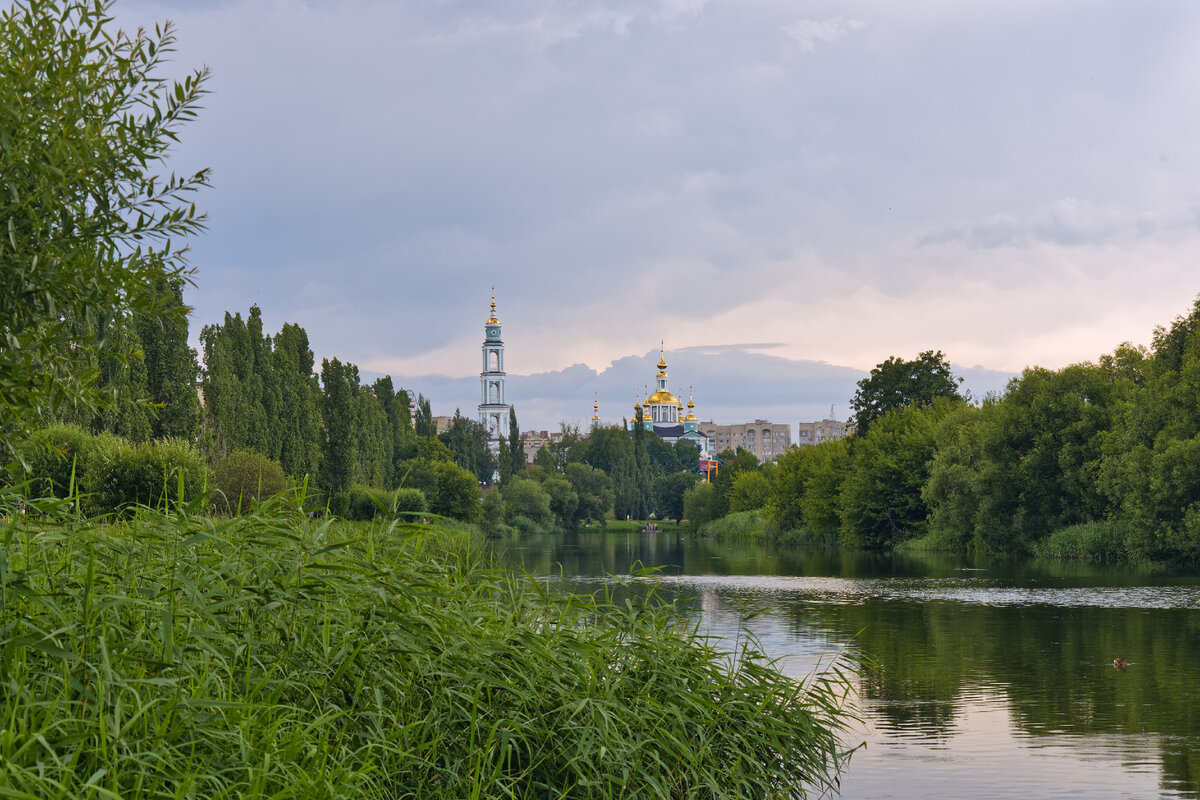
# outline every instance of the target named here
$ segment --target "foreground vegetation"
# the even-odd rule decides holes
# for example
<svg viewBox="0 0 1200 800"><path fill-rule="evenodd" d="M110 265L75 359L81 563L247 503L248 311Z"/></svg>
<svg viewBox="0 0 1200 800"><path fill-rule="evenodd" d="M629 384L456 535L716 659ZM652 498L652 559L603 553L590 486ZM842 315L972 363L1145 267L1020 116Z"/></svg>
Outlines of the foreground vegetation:
<svg viewBox="0 0 1200 800"><path fill-rule="evenodd" d="M720 651L662 598L622 606L486 567L466 530L453 525L313 523L278 497L243 517L220 520L194 514L198 503L167 514L143 508L123 524L97 525L69 513L65 501L27 502L23 513L6 493L0 555L0 793L24 797L231 797L235 796L395 798L543 797L782 797L802 784L818 790L836 779L844 684L819 675L802 687L781 676L748 639L735 654Z"/></svg>

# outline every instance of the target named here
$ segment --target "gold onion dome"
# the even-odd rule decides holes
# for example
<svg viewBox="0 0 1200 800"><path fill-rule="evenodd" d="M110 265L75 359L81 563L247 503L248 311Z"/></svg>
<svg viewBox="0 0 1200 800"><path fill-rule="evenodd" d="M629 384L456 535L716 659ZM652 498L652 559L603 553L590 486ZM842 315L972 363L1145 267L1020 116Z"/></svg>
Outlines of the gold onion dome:
<svg viewBox="0 0 1200 800"><path fill-rule="evenodd" d="M659 405L664 404L675 405L680 404L678 400L671 392L664 390L658 390L649 397L647 401L647 405Z"/></svg>
<svg viewBox="0 0 1200 800"><path fill-rule="evenodd" d="M486 324L499 324L499 321L496 317L496 307L494 293L494 285L492 289L491 312L490 316Z"/></svg>

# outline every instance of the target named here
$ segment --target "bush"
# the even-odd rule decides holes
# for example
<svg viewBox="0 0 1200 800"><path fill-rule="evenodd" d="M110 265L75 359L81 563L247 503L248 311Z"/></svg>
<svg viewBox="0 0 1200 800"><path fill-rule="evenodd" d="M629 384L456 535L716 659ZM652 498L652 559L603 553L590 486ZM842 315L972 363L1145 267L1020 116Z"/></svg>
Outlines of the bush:
<svg viewBox="0 0 1200 800"><path fill-rule="evenodd" d="M245 450L239 450L231 453L221 460L214 472L214 483L220 493L214 498L214 503L219 511L230 514L245 513L254 509L263 500L290 488L291 483L279 463L260 454Z"/></svg>
<svg viewBox="0 0 1200 800"><path fill-rule="evenodd" d="M733 513L707 523L699 532L718 541L745 540L755 540L761 538L765 533L767 525L761 511L753 510Z"/></svg>
<svg viewBox="0 0 1200 800"><path fill-rule="evenodd" d="M401 520L425 513L428 509L425 494L417 488L400 488L394 492L392 502L394 517Z"/></svg>
<svg viewBox="0 0 1200 800"><path fill-rule="evenodd" d="M1127 543L1133 527L1130 523L1122 521L1097 521L1068 527L1055 531L1032 546L1032 554L1038 557L1088 560L1106 562L1122 562L1130 559Z"/></svg>
<svg viewBox="0 0 1200 800"><path fill-rule="evenodd" d="M195 499L205 491L209 482L209 472L201 454L192 443L179 439L167 439L134 444L115 436L103 435L95 438L94 463L90 466L87 487L90 491L90 509L97 513L123 513L140 504L154 508Z"/></svg>
<svg viewBox="0 0 1200 800"><path fill-rule="evenodd" d="M28 472L22 468L19 461L10 466L11 475L17 482L30 478L28 494L33 497L67 497L73 486L78 494L86 484L87 470L93 451L93 437L78 426L57 424L35 432L18 449L19 459L25 462Z"/></svg>

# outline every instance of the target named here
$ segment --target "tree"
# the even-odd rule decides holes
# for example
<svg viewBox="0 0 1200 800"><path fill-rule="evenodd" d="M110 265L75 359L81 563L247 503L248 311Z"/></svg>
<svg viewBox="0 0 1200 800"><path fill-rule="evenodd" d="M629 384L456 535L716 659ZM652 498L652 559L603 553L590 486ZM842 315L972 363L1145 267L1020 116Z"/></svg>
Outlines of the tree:
<svg viewBox="0 0 1200 800"><path fill-rule="evenodd" d="M331 493L347 491L353 479L357 456L357 405L355 401L359 385L357 367L352 364L342 364L337 358L322 360L321 380L324 388L322 409L323 413L325 436L321 466L321 486Z"/></svg>
<svg viewBox="0 0 1200 800"><path fill-rule="evenodd" d="M959 398L958 387L963 380L954 376L941 351L924 351L915 360L907 361L894 356L873 368L868 378L858 381L858 388L851 404L856 435L864 436L875 419L893 410L910 406L927 407L938 397Z"/></svg>
<svg viewBox="0 0 1200 800"><path fill-rule="evenodd" d="M163 276L154 287L161 303L175 312L166 316L135 315L136 329L143 353L146 370L146 386L150 399L157 405L152 434L156 438L176 437L194 440L200 432L201 410L196 391L196 382L199 371L196 353L188 344L188 325L182 295L184 280L179 277Z"/></svg>
<svg viewBox="0 0 1200 800"><path fill-rule="evenodd" d="M314 356L305 330L297 325L285 323L274 339L273 361L275 374L279 385L280 417L279 436L279 461L284 471L298 479L307 474L316 477L322 448L321 395L318 380L314 372Z"/></svg>
<svg viewBox="0 0 1200 800"><path fill-rule="evenodd" d="M102 315L112 320L135 312L149 319L182 315L183 309L165 307L154 287L164 276L186 278L189 273L181 240L203 228L204 217L186 197L208 182L207 169L186 177L164 176L160 171L183 124L194 117L208 73L201 68L174 84L156 74L173 49L175 38L171 24L131 36L113 30L110 0L18 0L0 15L0 218L4 223L0 255L0 452L10 450L15 439L67 404L92 409L111 403L100 388L96 356L103 338L92 322Z"/></svg>
<svg viewBox="0 0 1200 800"><path fill-rule="evenodd" d="M509 437L507 442L509 463L507 468L510 475L519 474L525 467L525 453L514 407L510 406L509 415Z"/></svg>
<svg viewBox="0 0 1200 800"><path fill-rule="evenodd" d="M930 407L908 406L894 410L881 417L851 449L851 466L841 486L841 514L843 542L860 549L889 549L906 539L917 537L924 532L930 510L921 493L929 478L930 464L934 455L935 435L941 420L961 406L962 402L940 399Z"/></svg>
<svg viewBox="0 0 1200 800"><path fill-rule="evenodd" d="M607 512L612 508L614 496L610 479L603 471L581 462L572 462L567 465L565 475L578 497L576 523L594 521L604 525Z"/></svg>
<svg viewBox="0 0 1200 800"><path fill-rule="evenodd" d="M680 471L665 475L655 480L654 489L655 511L660 519L672 519L678 522L685 516L684 499L686 492L697 484L699 477L696 473Z"/></svg>

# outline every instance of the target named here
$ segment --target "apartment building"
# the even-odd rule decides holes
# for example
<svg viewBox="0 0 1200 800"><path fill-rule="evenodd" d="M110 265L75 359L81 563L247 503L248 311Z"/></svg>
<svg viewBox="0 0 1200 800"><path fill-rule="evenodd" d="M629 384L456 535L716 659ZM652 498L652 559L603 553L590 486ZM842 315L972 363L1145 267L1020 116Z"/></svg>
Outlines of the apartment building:
<svg viewBox="0 0 1200 800"><path fill-rule="evenodd" d="M825 419L818 422L802 422L798 424L797 446L803 447L844 438L851 431L850 423L829 419Z"/></svg>
<svg viewBox="0 0 1200 800"><path fill-rule="evenodd" d="M708 437L710 452L714 455L725 450L735 450L739 447L753 453L761 461L773 460L791 446L790 426L786 424L772 423L766 420L755 420L754 422L736 425L719 425L711 421L701 422L698 429Z"/></svg>

